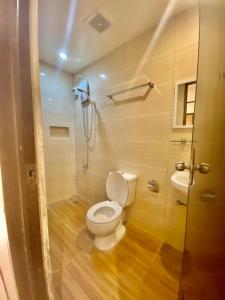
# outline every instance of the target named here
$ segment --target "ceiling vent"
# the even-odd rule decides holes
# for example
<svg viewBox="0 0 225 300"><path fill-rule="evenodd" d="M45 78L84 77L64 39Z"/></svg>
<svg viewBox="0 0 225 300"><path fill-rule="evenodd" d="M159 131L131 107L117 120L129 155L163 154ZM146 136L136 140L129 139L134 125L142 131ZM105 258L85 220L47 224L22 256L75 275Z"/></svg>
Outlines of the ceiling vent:
<svg viewBox="0 0 225 300"><path fill-rule="evenodd" d="M99 33L102 33L110 27L111 25L110 21L104 16L102 12L98 10L90 17L88 21L89 25Z"/></svg>

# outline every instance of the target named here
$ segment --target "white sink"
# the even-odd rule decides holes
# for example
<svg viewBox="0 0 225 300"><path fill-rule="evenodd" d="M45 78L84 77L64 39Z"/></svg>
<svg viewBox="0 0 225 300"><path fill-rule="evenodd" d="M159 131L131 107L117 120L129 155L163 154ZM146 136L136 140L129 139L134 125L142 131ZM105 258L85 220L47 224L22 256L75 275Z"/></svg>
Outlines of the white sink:
<svg viewBox="0 0 225 300"><path fill-rule="evenodd" d="M171 177L171 183L173 187L182 192L185 194L188 194L189 178L190 173L189 172L188 170L183 170L185 171L176 171Z"/></svg>

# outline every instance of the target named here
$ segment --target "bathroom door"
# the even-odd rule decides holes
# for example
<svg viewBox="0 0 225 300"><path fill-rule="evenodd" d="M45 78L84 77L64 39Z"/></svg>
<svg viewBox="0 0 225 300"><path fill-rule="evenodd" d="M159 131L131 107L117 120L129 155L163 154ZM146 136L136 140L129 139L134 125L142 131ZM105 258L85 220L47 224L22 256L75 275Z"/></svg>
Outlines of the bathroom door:
<svg viewBox="0 0 225 300"><path fill-rule="evenodd" d="M194 171L194 184L190 186L189 193L185 246L181 284L181 299L189 300L219 300L225 299L225 0L200 0L200 40L199 53L198 82L196 102L195 120L193 138L193 149L195 153L195 165L202 163L206 163L210 165L210 170L208 174L202 174L198 171Z"/></svg>

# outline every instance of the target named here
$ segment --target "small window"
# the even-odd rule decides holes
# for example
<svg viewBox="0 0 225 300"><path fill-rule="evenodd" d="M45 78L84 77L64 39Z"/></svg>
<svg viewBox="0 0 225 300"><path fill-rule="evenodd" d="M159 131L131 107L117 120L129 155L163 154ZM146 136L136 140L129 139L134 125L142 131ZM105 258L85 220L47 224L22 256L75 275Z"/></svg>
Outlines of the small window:
<svg viewBox="0 0 225 300"><path fill-rule="evenodd" d="M195 109L195 105L196 87L196 81L192 81L194 82L189 82L185 83L184 92L184 108L183 121L183 125L193 125L194 113Z"/></svg>
<svg viewBox="0 0 225 300"><path fill-rule="evenodd" d="M195 109L195 105L196 89L197 83L195 79L191 80L189 80L178 82L175 85L174 103L173 122L173 128L189 128L193 127L194 115Z"/></svg>

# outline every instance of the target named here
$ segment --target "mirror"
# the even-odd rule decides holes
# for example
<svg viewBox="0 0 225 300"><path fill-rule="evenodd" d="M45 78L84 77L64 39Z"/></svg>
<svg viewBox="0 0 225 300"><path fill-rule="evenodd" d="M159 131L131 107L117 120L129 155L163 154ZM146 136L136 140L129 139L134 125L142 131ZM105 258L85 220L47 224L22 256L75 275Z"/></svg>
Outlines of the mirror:
<svg viewBox="0 0 225 300"><path fill-rule="evenodd" d="M192 80L188 80L177 82L176 81L175 88L174 106L173 123L173 128L192 128L193 126L194 115L195 107L196 85L197 85L196 79L190 79Z"/></svg>

